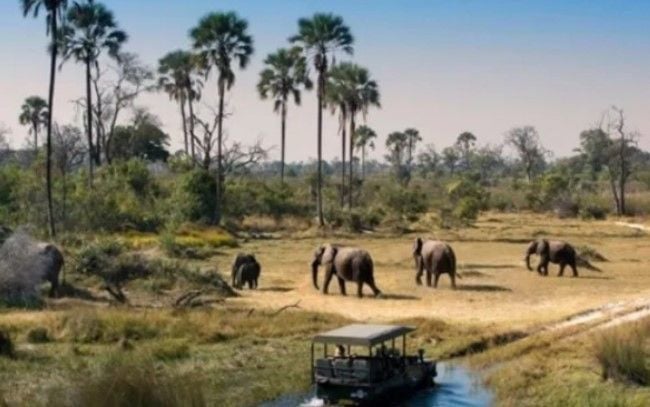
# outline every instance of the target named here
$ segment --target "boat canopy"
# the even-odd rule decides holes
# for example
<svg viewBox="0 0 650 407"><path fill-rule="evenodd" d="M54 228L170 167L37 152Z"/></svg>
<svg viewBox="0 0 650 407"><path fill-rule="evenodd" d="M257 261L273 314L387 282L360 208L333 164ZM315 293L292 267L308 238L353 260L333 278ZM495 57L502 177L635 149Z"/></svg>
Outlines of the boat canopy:
<svg viewBox="0 0 650 407"><path fill-rule="evenodd" d="M373 346L381 343L404 335L415 330L415 328L407 326L391 325L353 324L316 335L313 339L312 343L336 344L358 346Z"/></svg>

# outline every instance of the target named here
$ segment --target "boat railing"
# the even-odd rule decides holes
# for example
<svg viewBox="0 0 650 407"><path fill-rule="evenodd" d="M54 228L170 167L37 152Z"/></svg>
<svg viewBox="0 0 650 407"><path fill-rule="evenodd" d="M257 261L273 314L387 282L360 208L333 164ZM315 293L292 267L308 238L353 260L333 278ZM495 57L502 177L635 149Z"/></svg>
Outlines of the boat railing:
<svg viewBox="0 0 650 407"><path fill-rule="evenodd" d="M326 358L316 359L314 368L317 377L331 381L365 383L370 383L382 380L404 367L400 359L394 358L360 357L336 357L334 358Z"/></svg>

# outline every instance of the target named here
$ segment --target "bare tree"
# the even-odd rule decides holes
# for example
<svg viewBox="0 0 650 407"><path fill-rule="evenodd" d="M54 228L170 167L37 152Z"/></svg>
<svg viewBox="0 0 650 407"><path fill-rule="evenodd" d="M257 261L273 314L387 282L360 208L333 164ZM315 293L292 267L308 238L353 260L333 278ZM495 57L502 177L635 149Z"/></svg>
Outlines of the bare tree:
<svg viewBox="0 0 650 407"><path fill-rule="evenodd" d="M615 204L618 216L627 214L626 201L626 186L628 181L634 170L633 163L637 151L636 146L639 134L635 132L631 132L626 129L626 122L624 111L616 106L612 106L603 116L601 120L601 128L608 134L611 139L610 147L607 156L607 167L611 189Z"/></svg>
<svg viewBox="0 0 650 407"><path fill-rule="evenodd" d="M111 163L111 145L120 113L133 105L136 98L141 94L155 89L154 74L150 68L142 64L137 55L130 53L120 53L117 59L118 63L104 71L97 69L92 81L97 103L93 106L97 139L94 152L96 163L101 164L102 153L107 162Z"/></svg>
<svg viewBox="0 0 650 407"><path fill-rule="evenodd" d="M68 182L68 175L82 165L86 156L86 148L81 129L74 126L68 125L60 127L55 123L53 135L53 163L55 167L59 172L61 176L61 206L60 219L64 226L67 222L67 204Z"/></svg>
<svg viewBox="0 0 650 407"><path fill-rule="evenodd" d="M224 139L223 170L225 176L244 172L252 166L264 161L268 156L269 149L263 147L261 140L257 140L253 145L245 146L238 142L228 143L228 138L227 135Z"/></svg>
<svg viewBox="0 0 650 407"><path fill-rule="evenodd" d="M505 142L513 147L517 153L525 171L528 182L532 182L536 174L542 170L545 164L545 158L549 153L541 144L539 135L536 129L531 126L523 126L525 127L513 128L506 135Z"/></svg>

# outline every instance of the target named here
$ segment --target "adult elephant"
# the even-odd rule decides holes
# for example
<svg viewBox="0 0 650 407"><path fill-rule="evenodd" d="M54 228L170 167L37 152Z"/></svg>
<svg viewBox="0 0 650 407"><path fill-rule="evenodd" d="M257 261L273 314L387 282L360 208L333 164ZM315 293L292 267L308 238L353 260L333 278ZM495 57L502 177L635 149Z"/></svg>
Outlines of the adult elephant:
<svg viewBox="0 0 650 407"><path fill-rule="evenodd" d="M316 289L319 289L318 282L318 266L324 266L325 270L325 277L323 287L323 293L327 295L329 285L333 276L337 277L340 289L342 295L346 295L346 290L345 281L352 281L357 283L357 295L359 298L363 297L363 285L366 284L372 289L374 296L380 295L381 291L376 287L374 279L374 268L372 259L369 253L365 250L358 248L328 244L318 247L315 251L312 263L312 272L313 284Z"/></svg>
<svg viewBox="0 0 650 407"><path fill-rule="evenodd" d="M58 295L59 283L59 276L64 264L64 258L60 250L55 245L47 243L37 243L35 255L38 257L42 272L42 280L50 283L49 297L54 297Z"/></svg>
<svg viewBox="0 0 650 407"><path fill-rule="evenodd" d="M238 253L233 262L231 271L232 287L241 289L245 283L248 283L250 289L257 288L258 279L261 272L261 267L254 254Z"/></svg>
<svg viewBox="0 0 650 407"><path fill-rule="evenodd" d="M455 279L457 275L456 270L456 257L454 252L450 245L442 241L430 240L424 241L420 238L416 238L413 247L413 256L415 261L416 275L416 284L422 285L421 277L426 269L426 283L429 288L432 284L432 274L434 277L433 287L437 288L440 275L445 273L450 276L452 288L456 288Z"/></svg>
<svg viewBox="0 0 650 407"><path fill-rule="evenodd" d="M578 277L578 272L576 266L576 252L572 245L563 241L559 241L540 239L530 243L527 249L525 259L527 268L532 271L533 269L530 264L530 259L531 255L536 254L540 256L540 261L536 269L539 274L546 276L548 275L548 266L549 262L560 265L558 276L563 276L564 270L567 265L571 267L574 277Z"/></svg>

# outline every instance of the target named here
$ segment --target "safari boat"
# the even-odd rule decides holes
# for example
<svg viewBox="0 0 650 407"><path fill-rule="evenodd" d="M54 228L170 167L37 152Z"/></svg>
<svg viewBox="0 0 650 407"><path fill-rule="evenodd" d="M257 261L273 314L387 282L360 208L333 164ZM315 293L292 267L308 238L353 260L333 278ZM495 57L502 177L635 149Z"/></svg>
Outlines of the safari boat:
<svg viewBox="0 0 650 407"><path fill-rule="evenodd" d="M401 397L408 396L415 390L431 386L436 375L436 362L424 359L424 350L419 350L418 355L406 355L406 335L416 329L406 326L353 324L317 335L312 339L311 352L312 380L316 388L316 396L328 404L345 405L384 405L393 403ZM322 346L322 357L316 357L316 353ZM396 346L396 341L401 347L401 352Z"/></svg>

